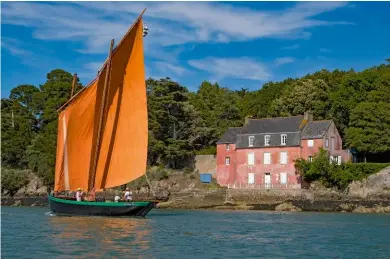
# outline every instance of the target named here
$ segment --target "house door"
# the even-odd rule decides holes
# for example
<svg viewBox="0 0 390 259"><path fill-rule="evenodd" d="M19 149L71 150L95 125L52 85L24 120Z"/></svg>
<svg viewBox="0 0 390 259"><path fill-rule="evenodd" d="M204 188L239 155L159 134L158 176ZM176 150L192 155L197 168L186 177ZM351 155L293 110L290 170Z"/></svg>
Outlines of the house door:
<svg viewBox="0 0 390 259"><path fill-rule="evenodd" d="M265 173L265 179L264 184L265 182L265 188L269 189L271 186L271 177L270 173Z"/></svg>
<svg viewBox="0 0 390 259"><path fill-rule="evenodd" d="M254 184L255 182L255 180L254 173L248 173L248 184Z"/></svg>

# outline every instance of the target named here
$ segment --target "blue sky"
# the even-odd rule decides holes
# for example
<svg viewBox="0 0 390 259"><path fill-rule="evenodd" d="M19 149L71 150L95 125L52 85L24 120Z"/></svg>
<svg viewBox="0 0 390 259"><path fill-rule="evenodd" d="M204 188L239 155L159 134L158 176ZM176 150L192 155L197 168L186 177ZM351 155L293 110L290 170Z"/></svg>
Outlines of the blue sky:
<svg viewBox="0 0 390 259"><path fill-rule="evenodd" d="M117 43L142 9L147 8L144 19L149 28L149 33L145 40L145 60L147 77L159 78L169 76L194 92L203 80L216 81L221 85L233 89L248 88L252 90L260 89L265 82L300 76L322 69L354 69L359 70L382 63L390 56L390 35L389 2L124 2L1 2L2 27L1 25L2 40L1 50L2 60L1 73L2 97L8 97L10 89L20 84L33 84L37 86L45 82L47 73L52 69L61 68L73 73L77 72L81 80L85 84L92 80L107 56L110 39L114 37Z"/></svg>

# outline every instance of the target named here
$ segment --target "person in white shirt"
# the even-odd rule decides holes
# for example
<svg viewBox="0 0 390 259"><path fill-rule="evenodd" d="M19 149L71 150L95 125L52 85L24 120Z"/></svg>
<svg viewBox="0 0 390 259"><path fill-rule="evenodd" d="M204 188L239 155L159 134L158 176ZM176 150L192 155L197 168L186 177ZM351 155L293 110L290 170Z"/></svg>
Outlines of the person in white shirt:
<svg viewBox="0 0 390 259"><path fill-rule="evenodd" d="M81 201L81 188L78 188L77 192L76 193L76 199L77 201Z"/></svg>
<svg viewBox="0 0 390 259"><path fill-rule="evenodd" d="M128 190L130 189L128 188L127 187L124 195L124 198L122 198L126 201L131 201L132 199L132 192Z"/></svg>
<svg viewBox="0 0 390 259"><path fill-rule="evenodd" d="M120 196L116 195L114 200L116 201L114 202L119 202L120 200Z"/></svg>

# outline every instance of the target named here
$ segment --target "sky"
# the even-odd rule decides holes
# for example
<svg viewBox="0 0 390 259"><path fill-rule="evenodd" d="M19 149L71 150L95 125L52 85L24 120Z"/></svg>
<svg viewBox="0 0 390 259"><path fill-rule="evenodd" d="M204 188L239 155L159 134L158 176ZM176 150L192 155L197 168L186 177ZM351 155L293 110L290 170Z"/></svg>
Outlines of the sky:
<svg viewBox="0 0 390 259"><path fill-rule="evenodd" d="M264 83L298 77L323 69L353 69L360 71L368 67L385 63L385 59L390 57L390 2L1 2L1 97L8 97L11 89L21 84L32 84L38 86L46 82L46 74L54 69L60 68L72 73L77 73L82 83L86 84L93 79L107 57L111 38L116 42L120 40L142 10L147 7L144 20L149 29L149 34L144 39L146 77L161 78L169 77L195 92L203 80L218 82L221 86L236 90L243 88L254 90L260 89Z"/></svg>

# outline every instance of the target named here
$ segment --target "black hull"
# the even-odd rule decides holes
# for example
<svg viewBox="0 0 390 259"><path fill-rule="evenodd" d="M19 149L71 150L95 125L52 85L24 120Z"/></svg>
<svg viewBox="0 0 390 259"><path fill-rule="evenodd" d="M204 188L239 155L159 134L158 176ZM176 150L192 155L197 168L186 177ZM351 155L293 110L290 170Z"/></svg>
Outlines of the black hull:
<svg viewBox="0 0 390 259"><path fill-rule="evenodd" d="M94 216L130 216L145 217L148 212L154 207L154 203L150 202L123 202L117 203L111 202L107 203L103 202L91 202L81 201L81 202L69 200L62 199L49 196L49 203L51 211L56 214L63 215L71 215Z"/></svg>

